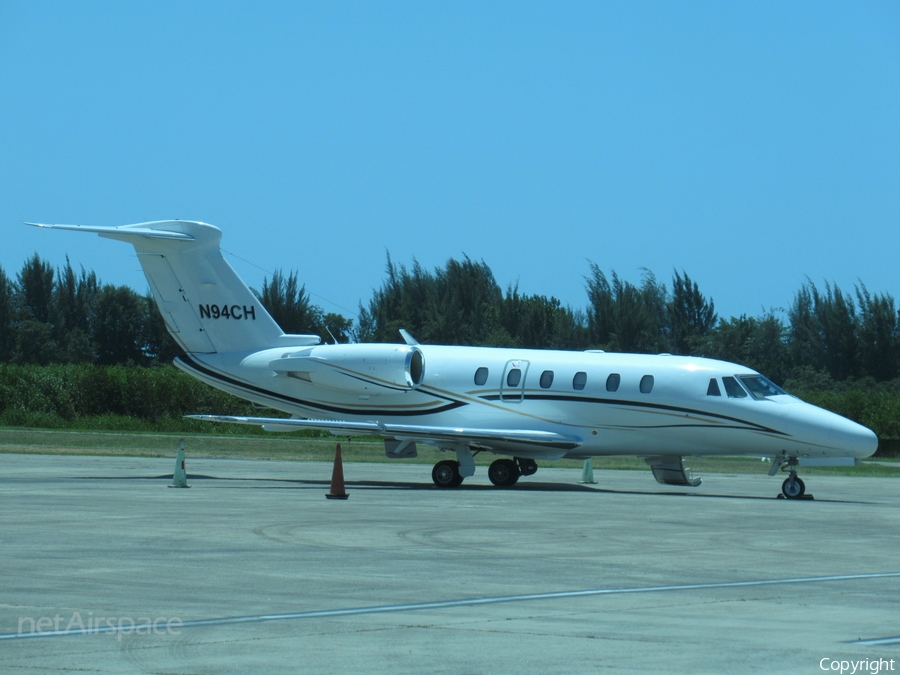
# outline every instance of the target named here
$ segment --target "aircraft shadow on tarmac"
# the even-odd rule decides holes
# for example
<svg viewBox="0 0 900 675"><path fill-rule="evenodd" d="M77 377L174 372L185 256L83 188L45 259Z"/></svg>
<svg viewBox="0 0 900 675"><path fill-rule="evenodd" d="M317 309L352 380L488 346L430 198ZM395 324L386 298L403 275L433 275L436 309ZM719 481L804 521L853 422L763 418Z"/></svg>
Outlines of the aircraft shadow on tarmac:
<svg viewBox="0 0 900 675"><path fill-rule="evenodd" d="M603 488L584 484L575 484L540 482L520 482L514 486L499 488L493 485L465 484L446 492L494 491L515 492L583 492L616 495L625 495L671 497L689 497L711 499L736 499L769 501L781 498L779 493L770 497L753 495L731 494L705 494L689 492L662 492L650 490L631 490ZM272 489L326 489L330 487L330 480L289 479L285 478L224 477L196 474L188 474L188 481L201 481L206 480L242 483L257 483L257 485L235 486L249 490ZM442 490L431 483L414 483L397 481L353 480L345 482L347 490L422 490L427 491ZM81 476L77 478L88 480L173 480L170 474L149 476ZM870 502L855 500L825 499L810 499L788 501L845 504L875 504ZM272 483L276 485L259 485L259 483Z"/></svg>

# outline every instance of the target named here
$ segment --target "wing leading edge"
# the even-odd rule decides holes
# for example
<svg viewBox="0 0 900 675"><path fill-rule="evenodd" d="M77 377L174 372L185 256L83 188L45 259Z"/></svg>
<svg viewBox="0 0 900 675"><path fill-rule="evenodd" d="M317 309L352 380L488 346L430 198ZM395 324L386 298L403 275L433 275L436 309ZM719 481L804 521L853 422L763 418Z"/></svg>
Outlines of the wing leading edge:
<svg viewBox="0 0 900 675"><path fill-rule="evenodd" d="M529 430L487 429L382 423L377 421L357 422L334 420L288 419L274 418L208 415L188 415L192 419L207 421L262 426L265 430L287 432L302 429L313 429L326 430L335 435L374 435L401 440L419 441L442 446L475 445L489 448L511 444L529 445L536 449L543 449L548 456L559 456L583 443L581 438L549 431Z"/></svg>

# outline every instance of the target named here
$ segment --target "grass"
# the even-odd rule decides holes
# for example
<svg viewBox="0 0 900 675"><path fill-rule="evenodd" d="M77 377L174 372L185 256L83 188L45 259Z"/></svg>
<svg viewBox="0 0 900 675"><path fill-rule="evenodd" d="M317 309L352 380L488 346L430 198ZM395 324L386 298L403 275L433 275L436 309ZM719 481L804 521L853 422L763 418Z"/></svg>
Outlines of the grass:
<svg viewBox="0 0 900 675"><path fill-rule="evenodd" d="M349 462L396 462L385 457L381 439L369 437L349 439L345 437L312 438L291 434L271 434L267 436L224 436L203 434L150 433L29 429L0 427L0 453L119 456L128 457L174 457L180 438L184 437L187 456L194 458L219 458L302 461L329 461L333 460L336 441L341 443L343 460ZM697 474L758 474L768 472L769 465L756 458L736 457L685 457L685 463ZM823 475L900 477L900 460L865 461L858 467L799 468L802 475ZM642 459L633 457L594 458L593 467L598 470L650 470ZM419 443L419 457L401 461L409 463L431 464L450 455ZM581 469L583 464L580 460L561 460L543 465ZM476 457L476 463L483 466L488 464L496 457L488 452Z"/></svg>

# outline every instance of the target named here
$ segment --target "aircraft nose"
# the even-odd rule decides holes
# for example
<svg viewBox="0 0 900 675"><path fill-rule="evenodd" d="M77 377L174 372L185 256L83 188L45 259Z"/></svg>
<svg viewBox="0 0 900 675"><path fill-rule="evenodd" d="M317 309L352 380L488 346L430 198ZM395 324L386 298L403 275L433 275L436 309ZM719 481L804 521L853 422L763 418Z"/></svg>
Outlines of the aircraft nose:
<svg viewBox="0 0 900 675"><path fill-rule="evenodd" d="M836 415L834 426L835 430L835 444L844 449L852 456L862 458L871 456L876 452L878 445L878 439L875 433L866 427L845 418Z"/></svg>
<svg viewBox="0 0 900 675"><path fill-rule="evenodd" d="M866 427L839 415L808 403L797 401L797 406L782 406L781 411L786 420L793 422L792 433L799 439L804 439L811 444L811 449L817 447L825 451L826 456L847 456L861 458L868 457L874 454L878 446L878 439L874 432Z"/></svg>

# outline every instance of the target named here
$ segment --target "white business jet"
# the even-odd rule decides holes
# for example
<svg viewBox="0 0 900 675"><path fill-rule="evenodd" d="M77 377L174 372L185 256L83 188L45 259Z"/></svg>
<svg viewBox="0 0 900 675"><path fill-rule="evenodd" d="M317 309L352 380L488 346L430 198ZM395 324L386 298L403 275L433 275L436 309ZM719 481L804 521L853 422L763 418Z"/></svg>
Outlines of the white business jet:
<svg viewBox="0 0 900 675"><path fill-rule="evenodd" d="M700 485L683 463L683 456L746 455L773 458L770 473L789 472L781 488L785 498L803 498L806 486L797 475L797 465L851 465L875 452L878 440L872 430L795 398L752 369L731 363L698 357L424 345L402 330L405 344L320 344L320 336L285 334L222 256L219 246L222 231L210 225L191 221L162 221L115 227L30 224L41 227L90 232L133 244L168 329L185 353L174 365L210 385L263 406L290 413L290 418L195 415L196 419L263 426L267 431L326 430L336 435L375 435L383 437L388 458L414 458L419 442L456 455L435 465L431 474L436 487L453 488L475 473L475 455L484 451L504 456L491 464L487 473L494 486L511 486L537 470L536 460L623 455L643 457L660 483L687 486Z"/></svg>

